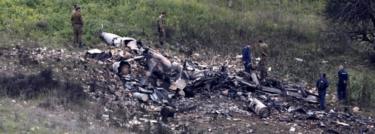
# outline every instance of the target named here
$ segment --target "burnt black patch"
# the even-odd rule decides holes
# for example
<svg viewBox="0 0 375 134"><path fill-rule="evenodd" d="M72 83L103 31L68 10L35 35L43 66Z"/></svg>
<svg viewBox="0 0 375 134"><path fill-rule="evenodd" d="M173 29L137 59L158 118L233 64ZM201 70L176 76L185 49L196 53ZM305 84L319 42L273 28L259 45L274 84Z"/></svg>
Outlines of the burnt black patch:
<svg viewBox="0 0 375 134"><path fill-rule="evenodd" d="M46 69L37 74L27 75L21 74L17 74L13 76L8 76L0 75L0 96L7 96L15 98L15 97L19 97L23 99L32 99L40 96L47 95L51 97L56 97L62 103L70 103L68 102L76 103L87 98L86 94L84 93L83 88L80 84L74 82L57 80L53 79L53 71L50 69Z"/></svg>

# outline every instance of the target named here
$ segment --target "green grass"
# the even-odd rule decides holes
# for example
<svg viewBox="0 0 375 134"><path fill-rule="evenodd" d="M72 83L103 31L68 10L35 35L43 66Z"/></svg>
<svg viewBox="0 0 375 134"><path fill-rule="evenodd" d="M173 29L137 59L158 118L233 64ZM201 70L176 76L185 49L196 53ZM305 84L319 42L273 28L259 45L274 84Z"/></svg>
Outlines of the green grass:
<svg viewBox="0 0 375 134"><path fill-rule="evenodd" d="M319 1L313 2L283 2L255 0L243 1L234 1L232 6L229 8L226 1L214 0L160 0L156 1L142 0L116 0L104 1L94 0L90 1L80 0L48 1L50 0L4 0L0 2L0 10L8 13L0 15L0 30L31 38L50 45L61 45L71 41L71 28L70 21L71 7L75 2L81 5L85 23L85 34L84 38L89 45L94 45L99 42L98 38L95 36L95 32L99 31L103 23L104 30L122 35L131 36L138 38L150 39L155 41L156 27L156 20L159 12L164 11L168 13L167 22L171 34L169 40L172 44L176 42L187 44L210 46L220 46L226 49L238 48L242 44L250 40L256 40L256 38L263 38L267 39L292 37L292 40L301 40L312 41L319 34L317 30L320 30L320 19L316 14L322 11L323 3ZM47 28L39 28L35 25L40 22L44 22L48 23ZM241 31L244 32L244 37L239 35Z"/></svg>
<svg viewBox="0 0 375 134"><path fill-rule="evenodd" d="M46 134L52 132L57 132L56 129L52 129L45 126L45 122L47 122L47 118L43 117L40 116L42 115L36 115L37 113L29 107L27 106L23 106L23 102L15 102L15 103L10 99L6 99L2 98L0 101L0 114L1 112L0 119L1 120L0 127L0 133L11 133L9 134L17 133L21 133L42 134ZM65 132L62 129L58 131L61 132Z"/></svg>
<svg viewBox="0 0 375 134"><path fill-rule="evenodd" d="M105 1L100 0L0 0L0 24L1 46L14 45L21 39L27 41L32 40L43 46L64 48L72 45L72 30L70 22L71 8L73 4L81 5L85 24L84 29L84 40L88 46L96 47L100 41L96 35L103 25L105 31L114 33L124 36L129 36L144 40L153 45L157 44L156 22L159 12L167 11L168 43L172 46L178 43L193 49L207 57L218 54L225 55L234 55L239 54L241 48L245 43L252 42L262 39L270 44L271 54L270 63L273 68L273 74L283 77L299 78L293 81L299 81L303 80L313 84L321 72L329 73L330 81L335 82L336 71L337 65L346 63L353 78L351 88L353 101L358 102L364 88L374 91L371 86L363 87L368 83L373 83L375 77L366 72L373 72L373 67L363 60L365 55L363 51L356 48L345 36L332 30L331 25L325 20L323 12L327 0L232 0L232 5L227 4L229 0L109 0ZM41 28L36 25L41 22L49 24L45 28ZM295 61L294 58L301 58L306 61L301 63ZM322 64L321 60L327 60L329 64ZM21 43L21 45L27 45L33 43ZM336 86L332 82L331 87ZM363 79L370 79L368 82Z"/></svg>

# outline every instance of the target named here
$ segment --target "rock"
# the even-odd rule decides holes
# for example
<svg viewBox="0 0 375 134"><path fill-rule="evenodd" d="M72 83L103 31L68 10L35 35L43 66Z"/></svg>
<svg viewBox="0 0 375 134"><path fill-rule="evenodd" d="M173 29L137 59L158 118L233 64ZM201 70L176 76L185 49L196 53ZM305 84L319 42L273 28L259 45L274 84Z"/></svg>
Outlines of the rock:
<svg viewBox="0 0 375 134"><path fill-rule="evenodd" d="M170 90L175 91L177 90L177 86L176 83L172 83L169 88Z"/></svg>
<svg viewBox="0 0 375 134"><path fill-rule="evenodd" d="M300 58L295 58L295 60L299 62L303 62L304 60Z"/></svg>
<svg viewBox="0 0 375 134"><path fill-rule="evenodd" d="M135 116L132 121L131 119L128 123L129 127L136 125L140 125L141 124L140 120L139 122Z"/></svg>
<svg viewBox="0 0 375 134"><path fill-rule="evenodd" d="M144 102L147 102L149 100L149 96L147 94L139 93L140 92L136 92L132 94L134 97Z"/></svg>
<svg viewBox="0 0 375 134"><path fill-rule="evenodd" d="M339 125L345 126L349 126L350 125L344 122L337 121L335 122Z"/></svg>
<svg viewBox="0 0 375 134"><path fill-rule="evenodd" d="M181 96L185 96L186 95L184 91L183 90L179 90L178 94Z"/></svg>
<svg viewBox="0 0 375 134"><path fill-rule="evenodd" d="M96 49L91 49L87 51L87 53L92 54L99 54L103 52L102 50Z"/></svg>
<svg viewBox="0 0 375 134"><path fill-rule="evenodd" d="M80 60L81 62L85 62L86 60L85 59L81 57ZM63 58L58 58L58 60L61 60Z"/></svg>
<svg viewBox="0 0 375 134"><path fill-rule="evenodd" d="M103 114L102 116L103 120L108 121L109 119L109 115L107 114Z"/></svg>
<svg viewBox="0 0 375 134"><path fill-rule="evenodd" d="M229 92L229 90L227 89L223 91L222 90L222 94L225 96L228 96Z"/></svg>
<svg viewBox="0 0 375 134"><path fill-rule="evenodd" d="M236 59L242 59L242 55L238 55L237 54Z"/></svg>
<svg viewBox="0 0 375 134"><path fill-rule="evenodd" d="M181 79L179 79L174 83L176 83L176 87L179 89L181 89L181 90L185 88L187 84L185 80Z"/></svg>
<svg viewBox="0 0 375 134"><path fill-rule="evenodd" d="M196 59L200 58L200 54L196 53L194 53L193 55L192 53L192 58L195 59Z"/></svg>
<svg viewBox="0 0 375 134"><path fill-rule="evenodd" d="M172 119L175 115L176 110L173 108L169 106L165 106L161 108L160 114L163 119L164 120L171 117Z"/></svg>
<svg viewBox="0 0 375 134"><path fill-rule="evenodd" d="M48 28L48 22L47 21L43 21L41 20L35 23L36 27L40 29L45 30Z"/></svg>
<svg viewBox="0 0 375 134"><path fill-rule="evenodd" d="M122 97L123 95L123 93L119 91L121 91L120 89L118 92L117 90L114 94L118 97Z"/></svg>
<svg viewBox="0 0 375 134"><path fill-rule="evenodd" d="M104 111L107 112L109 111L109 109L105 107L104 106Z"/></svg>
<svg viewBox="0 0 375 134"><path fill-rule="evenodd" d="M238 97L239 96L242 96L243 94L243 92L237 92Z"/></svg>
<svg viewBox="0 0 375 134"><path fill-rule="evenodd" d="M269 72L273 71L272 70L272 67L270 67L266 70Z"/></svg>
<svg viewBox="0 0 375 134"><path fill-rule="evenodd" d="M322 127L326 127L326 126L323 122L319 122L319 126Z"/></svg>
<svg viewBox="0 0 375 134"><path fill-rule="evenodd" d="M352 111L356 113L359 112L360 108L356 106L354 107L353 107Z"/></svg>
<svg viewBox="0 0 375 134"><path fill-rule="evenodd" d="M111 93L115 93L116 92L116 88L115 85L108 85L108 88Z"/></svg>
<svg viewBox="0 0 375 134"><path fill-rule="evenodd" d="M257 62L261 61L261 57L256 57L255 60Z"/></svg>
<svg viewBox="0 0 375 134"><path fill-rule="evenodd" d="M151 110L149 111L156 112L160 112L161 111L161 107L158 107L151 105L149 109Z"/></svg>
<svg viewBox="0 0 375 134"><path fill-rule="evenodd" d="M139 120L147 123L157 123L159 121L155 120L152 120L144 118L139 118Z"/></svg>
<svg viewBox="0 0 375 134"><path fill-rule="evenodd" d="M291 132L295 132L296 130L296 128L294 127L292 127L288 130Z"/></svg>

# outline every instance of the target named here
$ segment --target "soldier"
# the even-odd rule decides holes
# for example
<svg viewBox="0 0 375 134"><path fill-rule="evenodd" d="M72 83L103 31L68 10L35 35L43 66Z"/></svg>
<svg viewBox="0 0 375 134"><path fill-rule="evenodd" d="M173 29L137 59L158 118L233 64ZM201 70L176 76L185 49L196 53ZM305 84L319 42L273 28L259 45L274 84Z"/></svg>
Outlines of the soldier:
<svg viewBox="0 0 375 134"><path fill-rule="evenodd" d="M165 27L166 23L165 20L166 12L161 12L160 16L158 17L157 24L158 31L159 37L159 41L161 46L163 46L166 39L166 32Z"/></svg>
<svg viewBox="0 0 375 134"><path fill-rule="evenodd" d="M261 40L258 41L259 45L259 50L261 59L259 63L260 79L262 81L264 81L268 75L267 72L267 62L269 54L268 49L268 44L267 44Z"/></svg>
<svg viewBox="0 0 375 134"><path fill-rule="evenodd" d="M80 7L78 5L74 5L74 9L75 8L73 13L71 17L71 21L73 29L74 39L74 44L78 44L80 48L83 47L82 39L83 27L83 19L82 19Z"/></svg>

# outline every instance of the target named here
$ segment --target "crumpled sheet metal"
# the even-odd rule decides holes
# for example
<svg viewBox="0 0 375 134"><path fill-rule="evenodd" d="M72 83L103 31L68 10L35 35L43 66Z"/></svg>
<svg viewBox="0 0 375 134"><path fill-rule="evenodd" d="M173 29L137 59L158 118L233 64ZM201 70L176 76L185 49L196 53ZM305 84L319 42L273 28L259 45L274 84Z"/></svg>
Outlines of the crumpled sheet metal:
<svg viewBox="0 0 375 134"><path fill-rule="evenodd" d="M287 85L280 86L286 88L275 87L261 86L255 74L249 75L256 81L249 81L236 75L232 76L224 66L205 66L189 61L185 61L179 72L178 77L174 78L166 74L173 81L169 87L162 90L164 92L159 92L159 90L153 90L160 87L147 87L144 89L151 89L154 93L147 93L140 91L141 88L137 88L135 87L144 85L145 80L129 81L124 81L123 80L125 87L130 87L136 90L131 90L133 91L147 94L150 99L158 103L163 103L164 100L169 100L170 98L168 94L176 93L190 96L204 92L211 94L217 90L230 89L227 91L232 91L233 93L232 97L237 96L236 92L261 92L267 94L273 94L281 96L291 96L297 99L312 103L317 103L317 96L299 88ZM160 62L166 65L166 67L172 68L172 65L177 66L174 62L171 61L161 54L147 47L147 52L148 56L142 57L139 59L146 59L151 56L151 60L139 60L140 61L146 61L146 64L141 64L145 66L155 65L150 67L153 69L160 69L157 65ZM258 115L262 117L270 116L270 112L265 102L254 97L248 99L250 108ZM106 43L114 43L114 40L121 39L125 39L125 38L112 34L103 32L102 35ZM138 47L135 41L129 38L130 41L126 42L127 44L131 44L130 47ZM146 53L138 54L133 55L133 57L142 56ZM147 81L155 81L158 79L152 79ZM184 94L179 92L184 91ZM164 70L159 72L165 72ZM138 62L138 60L133 61Z"/></svg>
<svg viewBox="0 0 375 134"><path fill-rule="evenodd" d="M264 92L266 92L276 94L291 96L304 101L312 103L318 103L318 99L317 95L316 95L309 93L303 92L299 92L299 90L294 90L297 92L294 92L290 90L281 89L269 87L263 86L261 86L260 90ZM257 85L255 84L253 84L247 81L243 78L238 76L235 76L236 80L237 80L241 83L252 88L257 88ZM306 96L303 94L307 94Z"/></svg>
<svg viewBox="0 0 375 134"><path fill-rule="evenodd" d="M250 100L249 108L258 115L263 118L268 117L270 114L270 109L262 102L256 98L254 97L249 96L249 102Z"/></svg>

